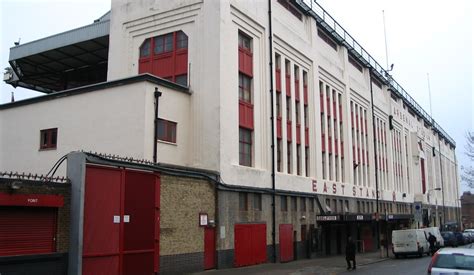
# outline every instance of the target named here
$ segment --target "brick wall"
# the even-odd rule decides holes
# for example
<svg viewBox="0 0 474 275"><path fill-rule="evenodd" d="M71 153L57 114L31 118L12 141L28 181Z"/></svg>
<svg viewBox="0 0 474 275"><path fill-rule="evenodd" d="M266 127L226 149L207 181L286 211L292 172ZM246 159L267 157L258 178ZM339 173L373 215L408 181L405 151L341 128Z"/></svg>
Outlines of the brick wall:
<svg viewBox="0 0 474 275"><path fill-rule="evenodd" d="M215 206L214 185L206 181L189 178L161 175L161 200L160 204L161 212L160 229L160 256L186 254L190 254L204 251L204 228L199 226L199 213L207 213L209 220L215 220Z"/></svg>
<svg viewBox="0 0 474 275"><path fill-rule="evenodd" d="M66 183L55 183L38 181L22 180L15 180L17 182L21 182L21 188L17 190L11 190L8 185L14 180L9 179L0 178L0 193L25 194L37 194L60 195L64 195L64 207L58 208L57 239L57 252L68 252L69 242L69 226L70 204L70 185Z"/></svg>

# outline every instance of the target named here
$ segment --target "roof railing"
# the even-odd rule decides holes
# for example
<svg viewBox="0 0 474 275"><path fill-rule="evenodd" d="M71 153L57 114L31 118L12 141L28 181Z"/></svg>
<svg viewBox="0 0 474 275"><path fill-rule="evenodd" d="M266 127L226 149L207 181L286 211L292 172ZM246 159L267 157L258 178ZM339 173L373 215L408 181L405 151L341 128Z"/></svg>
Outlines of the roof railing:
<svg viewBox="0 0 474 275"><path fill-rule="evenodd" d="M372 73L385 82L393 92L403 99L403 101L429 124L433 126L436 132L442 136L455 147L456 143L412 97L405 91L401 85L397 83L389 73L362 47L345 29L314 0L293 0L303 10L315 18L318 23L340 43L346 47L352 55L353 55L364 65L372 69Z"/></svg>

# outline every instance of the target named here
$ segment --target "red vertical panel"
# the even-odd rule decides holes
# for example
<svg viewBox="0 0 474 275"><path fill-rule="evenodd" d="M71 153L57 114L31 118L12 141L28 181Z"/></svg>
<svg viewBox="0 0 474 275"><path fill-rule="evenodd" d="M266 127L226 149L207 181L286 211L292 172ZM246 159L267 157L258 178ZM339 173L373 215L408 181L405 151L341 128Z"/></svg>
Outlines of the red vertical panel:
<svg viewBox="0 0 474 275"><path fill-rule="evenodd" d="M155 238L155 175L150 173L126 170L125 175L124 195L123 228L123 274L128 274L132 275L139 274L152 274L154 270ZM126 220L125 216L129 216L129 221Z"/></svg>
<svg viewBox="0 0 474 275"><path fill-rule="evenodd" d="M56 252L56 247L55 243L57 223L57 208L41 207L27 207L10 206L6 207L0 207L0 256L48 253Z"/></svg>
<svg viewBox="0 0 474 275"><path fill-rule="evenodd" d="M424 160L422 157L420 160L421 175L422 179L422 193L424 194L426 191L426 187L425 170Z"/></svg>
<svg viewBox="0 0 474 275"><path fill-rule="evenodd" d="M161 183L160 176L156 174L155 181L155 236L155 244L154 271L155 273L159 273L160 246L160 201L161 187Z"/></svg>
<svg viewBox="0 0 474 275"><path fill-rule="evenodd" d="M249 51L242 48L239 48L239 71L251 77L253 76L253 70L252 53L249 52Z"/></svg>
<svg viewBox="0 0 474 275"><path fill-rule="evenodd" d="M290 75L286 74L285 77L286 81L285 85L286 83L286 95L289 97L291 97L291 82L290 84L291 79Z"/></svg>
<svg viewBox="0 0 474 275"><path fill-rule="evenodd" d="M234 263L236 267L251 265L251 250L250 246L251 230L248 225L242 225L238 224L234 226Z"/></svg>
<svg viewBox="0 0 474 275"><path fill-rule="evenodd" d="M215 228L211 227L206 227L204 231L204 269L211 269L215 268L215 255L216 251L215 236Z"/></svg>
<svg viewBox="0 0 474 275"><path fill-rule="evenodd" d="M292 224L280 224L279 227L279 235L280 257L280 262L285 262L292 261L294 258L293 251L294 253L293 244L293 228Z"/></svg>
<svg viewBox="0 0 474 275"><path fill-rule="evenodd" d="M188 68L188 62L187 64L188 57L188 53L187 49L185 50L180 50L176 52L176 59L175 70L174 74L177 75L187 74Z"/></svg>
<svg viewBox="0 0 474 275"><path fill-rule="evenodd" d="M152 64L151 59L143 59L139 61L139 74L148 73L152 73Z"/></svg>
<svg viewBox="0 0 474 275"><path fill-rule="evenodd" d="M276 90L277 92L281 92L281 70L279 69L274 70L277 72L275 72L276 78Z"/></svg>
<svg viewBox="0 0 474 275"><path fill-rule="evenodd" d="M120 170L88 166L86 172L84 208L83 252L83 274L119 274L119 245L120 241L119 237L120 223L114 223L114 215L120 217L120 199L121 181L122 175Z"/></svg>
<svg viewBox="0 0 474 275"><path fill-rule="evenodd" d="M253 112L253 105L247 102L240 100L239 103L239 126L242 127L249 129L253 129L254 127Z"/></svg>
<svg viewBox="0 0 474 275"><path fill-rule="evenodd" d="M295 79L295 100L298 101L300 100L300 95L299 84L299 80L297 79Z"/></svg>
<svg viewBox="0 0 474 275"><path fill-rule="evenodd" d="M359 131L359 117L357 113L356 116L356 130Z"/></svg>
<svg viewBox="0 0 474 275"><path fill-rule="evenodd" d="M169 53L166 53L154 58L153 59L152 68L152 72L153 74L158 76L164 78L172 77L174 73L175 63L173 58L173 54Z"/></svg>
<svg viewBox="0 0 474 275"><path fill-rule="evenodd" d="M303 88L304 88L304 104L307 105L308 103L308 86L305 84Z"/></svg>
<svg viewBox="0 0 474 275"><path fill-rule="evenodd" d="M256 264L264 263L267 261L266 248L267 250L266 233L266 224L253 224L252 227L251 239L252 239L251 247L252 253L252 262Z"/></svg>

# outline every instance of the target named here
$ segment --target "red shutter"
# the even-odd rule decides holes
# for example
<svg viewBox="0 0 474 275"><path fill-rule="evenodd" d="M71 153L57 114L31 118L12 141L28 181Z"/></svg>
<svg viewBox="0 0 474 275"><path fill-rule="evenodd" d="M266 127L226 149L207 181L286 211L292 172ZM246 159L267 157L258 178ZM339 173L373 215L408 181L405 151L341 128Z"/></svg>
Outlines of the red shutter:
<svg viewBox="0 0 474 275"><path fill-rule="evenodd" d="M323 93L320 93L320 109L321 113L324 113L324 104Z"/></svg>
<svg viewBox="0 0 474 275"><path fill-rule="evenodd" d="M245 49L241 48L239 48L239 70L240 72L245 74L250 77L253 77L253 68L252 53Z"/></svg>
<svg viewBox="0 0 474 275"><path fill-rule="evenodd" d="M298 101L300 100L299 82L299 80L297 79L295 79L295 100Z"/></svg>
<svg viewBox="0 0 474 275"><path fill-rule="evenodd" d="M240 100L239 103L239 126L242 127L253 130L254 126L253 117L253 105L247 102Z"/></svg>
<svg viewBox="0 0 474 275"><path fill-rule="evenodd" d="M281 92L281 71L280 69L276 69L276 90L277 92Z"/></svg>
<svg viewBox="0 0 474 275"><path fill-rule="evenodd" d="M290 80L291 82L291 76L288 74L285 75L286 81L286 96L291 97L291 85Z"/></svg>
<svg viewBox="0 0 474 275"><path fill-rule="evenodd" d="M0 256L11 255L19 255L45 253L51 253L56 251L55 241L57 224L57 208L29 207L0 207Z"/></svg>
<svg viewBox="0 0 474 275"><path fill-rule="evenodd" d="M304 104L307 105L308 105L308 87L305 83L304 85Z"/></svg>

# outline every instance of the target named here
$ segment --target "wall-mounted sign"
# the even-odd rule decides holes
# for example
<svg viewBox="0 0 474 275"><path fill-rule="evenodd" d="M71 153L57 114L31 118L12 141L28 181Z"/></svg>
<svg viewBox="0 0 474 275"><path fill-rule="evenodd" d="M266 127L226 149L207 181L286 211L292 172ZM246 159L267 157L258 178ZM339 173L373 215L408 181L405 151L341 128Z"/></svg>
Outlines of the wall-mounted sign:
<svg viewBox="0 0 474 275"><path fill-rule="evenodd" d="M340 220L340 216L338 215L317 215L316 218L317 221L336 221Z"/></svg>
<svg viewBox="0 0 474 275"><path fill-rule="evenodd" d="M64 197L61 195L32 194L16 194L0 193L0 205L9 206L22 206L45 207L63 207L64 203Z"/></svg>
<svg viewBox="0 0 474 275"><path fill-rule="evenodd" d="M208 224L208 217L207 213L200 213L199 216L199 226L207 226Z"/></svg>

